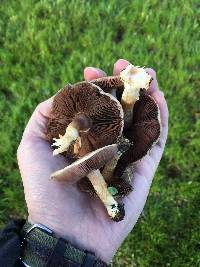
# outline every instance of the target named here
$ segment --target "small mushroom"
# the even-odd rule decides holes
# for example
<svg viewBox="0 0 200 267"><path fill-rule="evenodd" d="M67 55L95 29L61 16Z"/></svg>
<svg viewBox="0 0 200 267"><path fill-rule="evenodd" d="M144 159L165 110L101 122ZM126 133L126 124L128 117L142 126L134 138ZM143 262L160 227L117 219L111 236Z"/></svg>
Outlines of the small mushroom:
<svg viewBox="0 0 200 267"><path fill-rule="evenodd" d="M120 73L120 77L124 84L124 90L121 98L121 102L123 109L124 113L125 127L127 128L131 125L133 116L133 109L135 102L139 99L139 95L140 89L148 89L150 84L152 80L152 77L148 74L144 68L134 66L130 64L130 65L127 66L125 70L124 70Z"/></svg>
<svg viewBox="0 0 200 267"><path fill-rule="evenodd" d="M123 127L123 112L120 103L111 95L104 92L96 85L88 82L81 82L71 86L70 84L62 90L60 90L54 99L51 115L47 128L47 137L50 142L54 141L52 145L57 147L54 151L54 155L67 151L72 150L74 155L76 158L84 156L86 154L99 148L116 142L119 136L121 135Z"/></svg>
<svg viewBox="0 0 200 267"><path fill-rule="evenodd" d="M114 221L118 221L123 219L125 213L122 204L117 203L117 202L109 191L107 187L107 183L105 182L104 178L99 170L102 167L106 164L106 162L112 159L114 155L118 153L120 146L116 144L112 144L98 149L95 151L89 153L63 169L56 171L50 176L54 179L62 181L66 181L69 183L73 183L77 182L81 178L87 176L89 180L92 185L95 192L101 200L106 208L109 215Z"/></svg>
<svg viewBox="0 0 200 267"><path fill-rule="evenodd" d="M129 149L131 145L128 139L121 137L119 140L117 153L114 154L112 158L107 160L104 165L105 165L102 172L102 177L103 175L104 179L108 185L109 190L114 192L113 196L117 197L121 197L127 195L131 190L132 192L132 187L131 185L126 178L121 178L113 179L113 173L119 159L123 153ZM97 197L97 195L89 179L85 178L78 181L78 186L80 190L80 191L89 193L92 197Z"/></svg>
<svg viewBox="0 0 200 267"><path fill-rule="evenodd" d="M112 76L99 78L91 81L93 83L97 85L103 90L107 92L111 93L119 99L121 99L121 103L123 108L124 114L125 128L128 128L131 124L132 119L133 115L133 107L135 103L139 98L139 95L140 89L148 89L150 84L152 80L152 77L148 74L144 68L140 67L134 66L130 64L122 71L121 72L119 76Z"/></svg>
<svg viewBox="0 0 200 267"><path fill-rule="evenodd" d="M140 89L140 96L139 100L135 103L133 111L133 116L132 123L129 129L124 130L123 134L133 145L121 156L118 162L114 172L114 176L121 177L125 170L128 165L139 160L145 156L152 147L158 140L160 136L161 128L160 115L159 108L157 104L153 98L147 93L145 89Z"/></svg>
<svg viewBox="0 0 200 267"><path fill-rule="evenodd" d="M119 149L119 145L117 144L113 144L98 149L89 153L82 157L63 169L57 171L52 174L50 178L61 181L65 181L69 183L75 183L87 175L90 171L102 168L105 164L109 161L118 153Z"/></svg>

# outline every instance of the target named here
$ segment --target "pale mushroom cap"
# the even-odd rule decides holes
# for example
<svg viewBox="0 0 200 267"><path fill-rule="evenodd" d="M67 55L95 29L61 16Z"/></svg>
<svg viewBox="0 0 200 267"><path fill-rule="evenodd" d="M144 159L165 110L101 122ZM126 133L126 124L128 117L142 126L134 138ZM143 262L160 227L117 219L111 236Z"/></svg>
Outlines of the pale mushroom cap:
<svg viewBox="0 0 200 267"><path fill-rule="evenodd" d="M113 144L98 149L98 150L89 153L83 157L75 161L75 162L68 166L63 169L57 171L52 174L51 177L52 178L56 180L65 181L69 183L74 183L84 177L89 173L94 170L100 169L102 167L110 160L111 160L114 155L118 152L118 146L117 144Z"/></svg>

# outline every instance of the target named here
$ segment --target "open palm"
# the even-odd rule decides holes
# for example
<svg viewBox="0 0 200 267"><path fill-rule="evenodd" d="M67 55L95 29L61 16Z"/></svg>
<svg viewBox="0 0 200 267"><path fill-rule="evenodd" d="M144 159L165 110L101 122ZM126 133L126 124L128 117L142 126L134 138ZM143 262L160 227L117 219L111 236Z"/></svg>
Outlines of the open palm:
<svg viewBox="0 0 200 267"><path fill-rule="evenodd" d="M79 191L75 185L68 185L63 182L58 182L50 179L51 173L66 166L68 164L65 158L61 155L57 156L52 155L53 150L46 138L46 126L50 114L53 98L50 99L38 105L31 117L25 130L18 150L18 161L24 187L25 197L27 204L29 216L28 219L31 223L40 223L45 225L54 231L59 236L64 238L81 249L92 251L100 258L106 262L110 261L125 238L132 229L143 209L153 177L162 155L167 137L168 125L168 111L166 102L163 93L159 91L155 72L151 69L146 69L154 79L149 90L149 92L154 98L158 104L161 112L162 128L161 136L159 141L145 158L135 164L134 169L133 186L134 190L128 196L124 198L125 209L126 215L123 221L117 223L108 218L104 207L98 199L92 199L86 194ZM89 80L105 76L104 72L98 69L92 68L86 68L84 72L85 79ZM113 74L116 75L129 64L126 60L118 60L114 66Z"/></svg>

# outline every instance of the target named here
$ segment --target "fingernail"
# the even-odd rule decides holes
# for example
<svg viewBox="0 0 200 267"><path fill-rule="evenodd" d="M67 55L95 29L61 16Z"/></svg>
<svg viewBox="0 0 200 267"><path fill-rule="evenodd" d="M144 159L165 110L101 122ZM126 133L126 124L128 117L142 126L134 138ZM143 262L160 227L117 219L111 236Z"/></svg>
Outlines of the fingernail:
<svg viewBox="0 0 200 267"><path fill-rule="evenodd" d="M83 70L86 71L91 71L97 75L99 76L100 75L106 75L106 73L100 69L99 68L91 67L87 67Z"/></svg>

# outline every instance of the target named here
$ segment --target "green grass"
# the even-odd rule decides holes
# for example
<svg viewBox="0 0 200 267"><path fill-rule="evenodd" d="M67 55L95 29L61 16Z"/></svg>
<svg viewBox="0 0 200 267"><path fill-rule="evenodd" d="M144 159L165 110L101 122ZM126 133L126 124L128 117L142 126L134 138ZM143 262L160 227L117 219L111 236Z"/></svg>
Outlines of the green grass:
<svg viewBox="0 0 200 267"><path fill-rule="evenodd" d="M143 65L155 68L161 89L163 89L168 102L170 115L169 136L164 156L155 178L144 212L139 221L115 257L114 266L146 267L151 266L195 267L200 265L200 141L199 137L200 129L200 89L198 65L199 55L199 41L197 15L198 1L173 0L97 1L75 1L53 0L33 1L1 0L0 9L0 156L0 224L2 225L12 216L25 216L26 210L22 185L16 161L16 151L24 128L37 103L47 98L68 82L74 82L83 79L82 71L85 66L96 66L105 70L108 74L112 73L113 63L119 58L124 58L138 65Z"/></svg>

